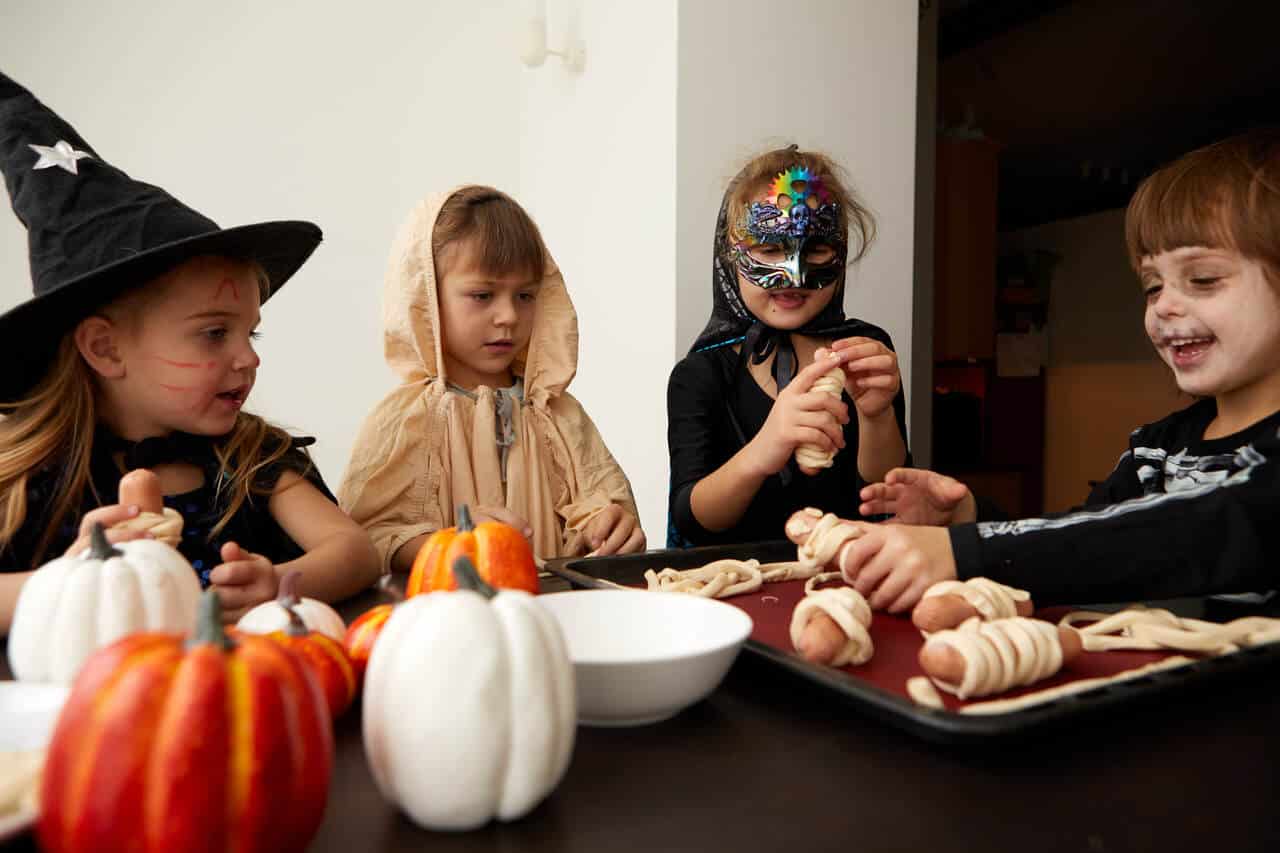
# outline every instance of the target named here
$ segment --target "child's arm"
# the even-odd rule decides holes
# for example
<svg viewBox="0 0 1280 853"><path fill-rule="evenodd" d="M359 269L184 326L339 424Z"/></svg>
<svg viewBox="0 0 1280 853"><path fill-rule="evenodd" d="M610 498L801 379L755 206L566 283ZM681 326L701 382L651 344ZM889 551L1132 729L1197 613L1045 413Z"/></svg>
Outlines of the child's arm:
<svg viewBox="0 0 1280 853"><path fill-rule="evenodd" d="M906 408L901 391L901 380L897 357L893 350L880 341L866 337L852 337L833 342L831 350L847 355L846 372L846 391L854 403L859 424L858 455L858 472L866 482L880 482L889 471L905 464L907 457L903 426L897 410Z"/></svg>
<svg viewBox="0 0 1280 853"><path fill-rule="evenodd" d="M578 401L566 392L552 401L554 423L568 454L565 458L568 494L555 509L563 524L562 553L578 554L589 551L594 555L642 551L646 544L630 484L626 474L611 453L594 423Z"/></svg>
<svg viewBox="0 0 1280 853"><path fill-rule="evenodd" d="M1127 601L1273 589L1280 585L1276 567L1280 560L1280 465L1276 446L1256 454L1257 462L1222 481L1041 518L962 525L950 528L860 524L864 535L849 546L841 569L849 581L869 596L871 606L903 610L912 607L927 586L937 580L983 576L1031 592L1038 605L1092 601Z"/></svg>
<svg viewBox="0 0 1280 853"><path fill-rule="evenodd" d="M274 566L264 557L245 550L236 543L225 543L222 550L223 563L210 572L210 581L223 598L223 611L226 619L231 622L253 606L275 597L280 577L292 570L300 570L299 589L301 594L327 601L336 601L354 594L376 581L379 569L377 557L366 533L311 483L295 472L287 471L280 476L268 504L270 512L280 526L305 552L301 557Z"/></svg>
<svg viewBox="0 0 1280 853"><path fill-rule="evenodd" d="M698 386L703 378L681 376L674 372L669 390L669 444L672 470L673 518L689 539L688 520L709 532L723 531L740 522L766 478L784 468L798 444L806 443L828 450L844 446L842 424L848 421L847 406L825 393L811 390L817 380L850 356L838 354L806 366L778 396L763 426L741 449L719 467L711 468L708 462L715 457L713 422L725 418L723 397ZM692 518L682 518L687 511Z"/></svg>

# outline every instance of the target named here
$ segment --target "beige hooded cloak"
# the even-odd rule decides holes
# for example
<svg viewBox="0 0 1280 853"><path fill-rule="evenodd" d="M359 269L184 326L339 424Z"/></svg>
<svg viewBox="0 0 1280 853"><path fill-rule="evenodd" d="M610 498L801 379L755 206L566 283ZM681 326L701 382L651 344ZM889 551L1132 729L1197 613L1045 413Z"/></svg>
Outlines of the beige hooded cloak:
<svg viewBox="0 0 1280 853"><path fill-rule="evenodd" d="M341 506L368 531L388 572L394 552L413 537L453 525L457 504L503 506L530 522L534 551L541 558L580 554L590 549L581 531L596 514L614 502L638 517L629 482L581 405L565 390L576 372L578 338L577 318L559 270L548 255L545 274L537 297L531 341L515 357L511 372L523 378L523 400L482 385L473 395L449 387L443 360L432 234L440 208L457 189L427 198L413 210L394 243L384 286L383 313L385 359L402 381L373 411L362 426L339 492ZM499 436L507 435L505 485Z"/></svg>

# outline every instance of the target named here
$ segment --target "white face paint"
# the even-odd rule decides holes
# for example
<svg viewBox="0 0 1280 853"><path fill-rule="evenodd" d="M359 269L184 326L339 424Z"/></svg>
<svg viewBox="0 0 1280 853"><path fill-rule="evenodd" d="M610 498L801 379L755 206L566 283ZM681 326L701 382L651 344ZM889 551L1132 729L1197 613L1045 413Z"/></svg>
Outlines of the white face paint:
<svg viewBox="0 0 1280 853"><path fill-rule="evenodd" d="M1269 283L1263 266L1233 251L1200 247L1184 247L1144 258L1139 273L1146 298L1145 329L1159 356L1171 367L1180 390L1193 395L1221 397L1280 382L1280 283Z"/></svg>

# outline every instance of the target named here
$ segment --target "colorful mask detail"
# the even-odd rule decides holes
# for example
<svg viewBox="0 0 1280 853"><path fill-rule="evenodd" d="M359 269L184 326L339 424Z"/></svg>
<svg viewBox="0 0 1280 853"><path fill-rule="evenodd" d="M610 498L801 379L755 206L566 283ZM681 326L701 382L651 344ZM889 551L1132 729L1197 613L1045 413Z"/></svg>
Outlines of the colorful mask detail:
<svg viewBox="0 0 1280 853"><path fill-rule="evenodd" d="M847 240L840 226L839 205L824 186L821 177L811 173L807 167L794 166L777 175L764 195L750 204L741 228L746 238L733 246L733 260L748 281L764 289L787 288L821 289L839 281L847 254Z"/></svg>

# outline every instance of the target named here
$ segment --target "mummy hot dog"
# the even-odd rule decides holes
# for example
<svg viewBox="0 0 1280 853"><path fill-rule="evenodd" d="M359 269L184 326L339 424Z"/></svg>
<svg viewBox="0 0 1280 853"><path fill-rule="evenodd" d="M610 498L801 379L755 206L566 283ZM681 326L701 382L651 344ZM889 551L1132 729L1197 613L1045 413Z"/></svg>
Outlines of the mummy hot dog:
<svg viewBox="0 0 1280 853"><path fill-rule="evenodd" d="M1072 628L1020 616L987 622L974 618L955 629L942 630L930 636L919 652L918 659L923 670L937 686L964 699L1003 692L1013 687L1029 685L1052 675L1081 655L1083 649L1079 633Z"/></svg>
<svg viewBox="0 0 1280 853"><path fill-rule="evenodd" d="M958 626L974 617L986 621L1017 616L1030 616L1035 608L1030 596L1026 591L1003 585L989 579L978 577L963 582L952 580L939 582L928 588L912 613L912 620L916 627L927 634Z"/></svg>
<svg viewBox="0 0 1280 853"><path fill-rule="evenodd" d="M150 532L155 539L176 548L182 539L183 519L177 511L163 506L163 494L157 477L152 471L145 469L136 469L125 474L120 480L118 500L123 506L138 505L141 514L131 519L114 525L112 529L144 530Z"/></svg>
<svg viewBox="0 0 1280 853"><path fill-rule="evenodd" d="M801 471L807 474L815 474L820 470L832 466L836 450L826 450L815 444L802 444L797 446L794 453L796 461ZM842 367L836 366L817 380L812 386L812 390L824 392L839 400L844 389L845 372ZM828 357L830 353L826 348L820 348L815 353L815 361Z"/></svg>
<svg viewBox="0 0 1280 853"><path fill-rule="evenodd" d="M806 595L795 607L790 625L790 637L793 645L807 661L835 666L857 665L865 662L871 658L874 648L868 629L872 620L871 610L862 595L852 588L846 587L820 589Z"/></svg>

